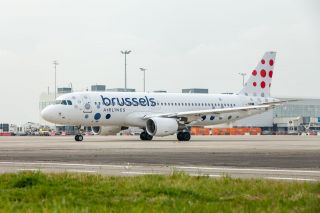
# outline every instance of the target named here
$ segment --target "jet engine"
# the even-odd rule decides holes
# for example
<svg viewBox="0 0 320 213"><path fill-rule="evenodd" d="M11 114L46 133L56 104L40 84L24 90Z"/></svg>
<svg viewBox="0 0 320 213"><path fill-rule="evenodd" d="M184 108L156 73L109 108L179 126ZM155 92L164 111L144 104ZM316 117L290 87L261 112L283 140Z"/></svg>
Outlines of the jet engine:
<svg viewBox="0 0 320 213"><path fill-rule="evenodd" d="M166 136L174 134L178 131L179 126L177 121L175 120L177 119L170 118L166 118L156 117L148 120L147 121L146 126L146 130L149 135L156 136Z"/></svg>
<svg viewBox="0 0 320 213"><path fill-rule="evenodd" d="M122 127L120 126L93 126L92 129L92 131L94 134L106 136L109 135L114 135L121 131L122 129Z"/></svg>

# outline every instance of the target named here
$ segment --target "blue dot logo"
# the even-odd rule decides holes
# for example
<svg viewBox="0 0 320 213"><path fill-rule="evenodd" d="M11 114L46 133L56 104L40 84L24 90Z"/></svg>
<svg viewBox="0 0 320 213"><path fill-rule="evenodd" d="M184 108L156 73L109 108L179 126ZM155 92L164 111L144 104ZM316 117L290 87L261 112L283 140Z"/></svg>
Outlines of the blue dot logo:
<svg viewBox="0 0 320 213"><path fill-rule="evenodd" d="M96 120L99 120L101 118L101 114L100 113L96 113L94 116L95 121Z"/></svg>

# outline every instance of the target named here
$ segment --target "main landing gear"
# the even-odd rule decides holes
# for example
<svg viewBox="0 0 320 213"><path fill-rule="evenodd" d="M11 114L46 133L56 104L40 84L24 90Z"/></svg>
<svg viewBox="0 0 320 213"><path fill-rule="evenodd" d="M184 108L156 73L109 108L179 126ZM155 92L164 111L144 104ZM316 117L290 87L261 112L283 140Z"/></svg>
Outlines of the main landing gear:
<svg viewBox="0 0 320 213"><path fill-rule="evenodd" d="M142 131L144 132L141 132L140 137L141 140L151 141L153 138L153 136L148 134L146 131Z"/></svg>
<svg viewBox="0 0 320 213"><path fill-rule="evenodd" d="M191 137L191 136L190 132L178 132L177 135L177 139L180 141L190 141Z"/></svg>
<svg viewBox="0 0 320 213"><path fill-rule="evenodd" d="M75 141L79 142L83 141L83 138L81 126L79 126L77 127L78 131L77 134L75 136Z"/></svg>

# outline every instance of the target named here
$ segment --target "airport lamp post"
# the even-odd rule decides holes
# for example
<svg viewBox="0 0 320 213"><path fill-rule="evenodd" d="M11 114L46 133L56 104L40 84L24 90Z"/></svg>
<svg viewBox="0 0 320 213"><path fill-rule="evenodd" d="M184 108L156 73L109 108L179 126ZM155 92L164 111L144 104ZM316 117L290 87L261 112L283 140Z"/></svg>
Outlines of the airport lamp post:
<svg viewBox="0 0 320 213"><path fill-rule="evenodd" d="M146 78L145 74L147 69L143 68L140 68L140 69L143 73L144 80L143 83L143 91L146 92L146 86L145 88L146 82Z"/></svg>
<svg viewBox="0 0 320 213"><path fill-rule="evenodd" d="M55 73L55 94L54 92L55 96L55 101L56 99L56 94L57 96L56 92L57 94L56 80L56 75L57 65L60 64L56 61L58 60L55 60L53 61Z"/></svg>
<svg viewBox="0 0 320 213"><path fill-rule="evenodd" d="M244 87L244 82L245 76L248 74L244 73L237 73L242 76L242 84Z"/></svg>
<svg viewBox="0 0 320 213"><path fill-rule="evenodd" d="M131 53L131 50L125 50L120 52L125 55L125 90L127 90L127 66L126 59L127 55Z"/></svg>

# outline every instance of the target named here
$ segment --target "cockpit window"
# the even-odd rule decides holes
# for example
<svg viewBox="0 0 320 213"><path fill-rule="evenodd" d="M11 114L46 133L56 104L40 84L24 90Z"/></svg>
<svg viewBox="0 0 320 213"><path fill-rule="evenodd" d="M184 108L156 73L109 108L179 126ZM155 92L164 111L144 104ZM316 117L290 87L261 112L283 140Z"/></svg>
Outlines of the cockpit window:
<svg viewBox="0 0 320 213"><path fill-rule="evenodd" d="M72 101L70 100L56 100L55 103L57 105L61 104L64 105L72 105Z"/></svg>

